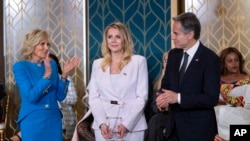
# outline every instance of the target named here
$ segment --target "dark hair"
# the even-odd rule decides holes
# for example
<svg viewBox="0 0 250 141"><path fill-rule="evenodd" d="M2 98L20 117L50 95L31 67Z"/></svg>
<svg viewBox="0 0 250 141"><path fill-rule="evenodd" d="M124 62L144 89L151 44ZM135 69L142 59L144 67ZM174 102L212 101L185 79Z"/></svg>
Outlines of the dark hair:
<svg viewBox="0 0 250 141"><path fill-rule="evenodd" d="M186 34L190 32L190 31L194 31L194 39L198 40L200 36L201 27L199 19L198 19L194 13L190 12L185 12L187 13L183 13L177 16L178 17L172 17L173 21L178 22L180 22L182 26L182 32Z"/></svg>
<svg viewBox="0 0 250 141"><path fill-rule="evenodd" d="M50 58L56 62L58 70L58 72L61 76L62 73L62 70L58 59L54 54L50 53L49 56Z"/></svg>
<svg viewBox="0 0 250 141"><path fill-rule="evenodd" d="M229 48L225 48L224 51L223 49L220 55L220 65L221 75L223 75L227 74L227 71L225 65L225 60L227 55L231 53L235 53L238 56L239 60L239 70L241 74L247 74L245 70L244 72L244 62L245 62L241 53L240 52L240 51L233 47L227 47Z"/></svg>

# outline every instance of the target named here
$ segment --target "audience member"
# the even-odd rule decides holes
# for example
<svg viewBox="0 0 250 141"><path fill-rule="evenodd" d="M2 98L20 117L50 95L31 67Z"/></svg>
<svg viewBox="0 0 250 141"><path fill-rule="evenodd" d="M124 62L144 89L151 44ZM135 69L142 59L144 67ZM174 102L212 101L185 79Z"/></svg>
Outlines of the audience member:
<svg viewBox="0 0 250 141"><path fill-rule="evenodd" d="M227 141L225 140L219 136L217 134L214 139L214 141Z"/></svg>
<svg viewBox="0 0 250 141"><path fill-rule="evenodd" d="M155 101L156 97L156 92L160 89L161 85L161 81L164 75L165 71L166 63L167 65L168 52L166 52L163 54L162 61L161 72L159 74L156 78L155 81L151 82L150 81L149 88L148 101L146 105L145 110L144 110L147 123L149 123L150 120L152 116L154 116L157 112L158 114L158 109L157 109Z"/></svg>
<svg viewBox="0 0 250 141"><path fill-rule="evenodd" d="M156 98L156 92L160 91L162 79L164 75L166 67L167 67L168 53L169 52L165 52L163 55L162 60L162 67L161 71L154 84L154 88L153 99L152 103L150 103L151 107L152 107L152 111L154 111L154 115L150 118L148 125L148 129L146 131L145 137L144 141L161 141L164 139L163 136L163 132L165 132L166 118L167 120L168 112L166 108L165 111L160 111L158 110L155 102Z"/></svg>
<svg viewBox="0 0 250 141"><path fill-rule="evenodd" d="M246 105L245 100L250 91L250 77L244 69L244 61L243 56L236 48L232 47L227 48L223 49L220 55L221 73L220 96L221 96L218 104L215 108L217 120L218 128L218 135L213 139L216 141L225 140L229 140L229 128L231 124L250 124L250 113L249 109L243 108Z"/></svg>
<svg viewBox="0 0 250 141"><path fill-rule="evenodd" d="M22 141L21 137L21 133L19 132L10 138L5 138L4 141Z"/></svg>
<svg viewBox="0 0 250 141"><path fill-rule="evenodd" d="M175 46L169 53L168 60L168 66L162 81L162 91L157 97L156 101L158 109L161 111L168 109L169 114L167 120L165 137L167 141L197 141L195 140L209 141L213 140L217 132L216 118L214 108L218 102L220 90L219 86L220 84L220 70L219 57L211 50L203 45L199 40L201 25L196 15L190 12L186 12L173 18L173 30L172 39Z"/></svg>
<svg viewBox="0 0 250 141"><path fill-rule="evenodd" d="M64 132L64 138L65 140L69 140L72 138L74 130L76 123L76 115L73 106L76 104L77 100L77 91L71 77L69 76L68 75L67 79L69 82L67 95L65 99L63 101L59 102L58 103L63 115L63 124L62 128ZM62 74L62 70L58 59L55 55L50 53L49 55L50 59L54 60L56 62L58 70L58 71L60 78Z"/></svg>
<svg viewBox="0 0 250 141"><path fill-rule="evenodd" d="M250 84L250 77L246 72L244 69L244 60L242 55L236 48L232 47L227 47L229 48L226 48L222 51L220 56L221 68L221 90L220 88L221 95L219 103L230 104L234 106L244 106L243 100L242 98L244 97L238 96L240 97L229 96L229 92L234 88L240 86L248 84Z"/></svg>
<svg viewBox="0 0 250 141"><path fill-rule="evenodd" d="M63 101L65 98L67 93L67 89L69 82L67 78L70 71L77 66L80 61L79 58L68 59L65 63L62 72L61 78L59 78L56 63L49 58L49 51L50 47L49 40L49 36L47 32L39 29L36 29L26 35L21 51L21 60L15 63L13 66L14 75L16 83L18 87L21 98L21 105L17 122L20 127L20 129L22 136L22 140L27 141L62 141L62 116L57 101Z"/></svg>
<svg viewBox="0 0 250 141"><path fill-rule="evenodd" d="M157 94L157 93L161 88L162 80L164 76L167 65L168 56L168 52L166 52L163 54L162 61L162 69L159 76L157 78L155 82L154 83L154 89L153 100L151 106L154 112L157 113L159 112L157 107L156 104L156 100L155 102Z"/></svg>
<svg viewBox="0 0 250 141"><path fill-rule="evenodd" d="M84 113L88 113L87 112L89 109L89 92L88 87L85 92L85 94L82 98L82 102L85 107L85 109Z"/></svg>
<svg viewBox="0 0 250 141"><path fill-rule="evenodd" d="M83 118L78 122L75 128L74 133L72 139L72 141L95 141L95 138L93 128L92 130L93 116L91 110L89 110L89 91L87 86L85 93L86 91L84 98L83 96L82 101L85 107L88 111L87 112L83 112L85 113Z"/></svg>
<svg viewBox="0 0 250 141"><path fill-rule="evenodd" d="M5 129L6 128L5 121L5 117L3 116L5 116L4 112L5 113L4 107L1 105L0 106L0 129ZM4 89L4 85L1 79L0 82L0 99L1 103L4 101L4 97L6 97L6 94Z"/></svg>
<svg viewBox="0 0 250 141"><path fill-rule="evenodd" d="M95 132L95 137L97 141L105 141L111 139L122 139L125 141L143 141L144 137L144 133L147 128L147 125L144 114L144 108L148 98L148 75L146 58L142 56L133 54L133 44L131 34L124 24L118 22L114 22L107 26L104 32L102 46L101 46L103 58L95 60L93 63L91 77L89 85L89 100L90 108L94 117L93 128Z"/></svg>

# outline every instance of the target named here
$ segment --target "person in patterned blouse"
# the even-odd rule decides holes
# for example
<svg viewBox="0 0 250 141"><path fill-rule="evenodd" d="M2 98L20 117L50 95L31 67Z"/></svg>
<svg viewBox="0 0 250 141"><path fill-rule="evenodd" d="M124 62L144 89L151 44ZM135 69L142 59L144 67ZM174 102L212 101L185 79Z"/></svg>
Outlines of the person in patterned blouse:
<svg viewBox="0 0 250 141"><path fill-rule="evenodd" d="M220 91L221 93L220 104L229 104L235 106L244 106L244 97L242 96L235 97L231 96L229 96L229 94L233 88L244 85L249 84L250 84L250 77L244 69L244 61L243 56L236 48L232 47L227 47L229 48L226 48L222 51L220 56L221 68L221 84Z"/></svg>
<svg viewBox="0 0 250 141"><path fill-rule="evenodd" d="M67 78L69 82L67 95L65 99L63 101L59 102L58 103L59 106L62 112L63 116L63 121L62 119L63 126L63 130L64 138L65 140L69 140L72 138L74 130L76 123L76 115L73 106L76 104L78 96L77 95L77 91L74 83L73 82L72 78L69 75ZM58 69L58 73L61 78L62 72L62 71L58 58L54 54L50 53L49 56L49 58L55 61L57 65Z"/></svg>
<svg viewBox="0 0 250 141"><path fill-rule="evenodd" d="M223 49L220 55L221 71L221 76L220 97L218 105L218 106L215 107L216 114L218 127L218 133L220 134L215 136L214 141L225 141L229 140L229 125L232 124L250 124L250 120L241 120L244 119L248 119L245 117L250 117L249 110L245 108L241 108L245 105L244 91L246 91L241 89L245 89L247 88L243 86L246 86L250 84L250 77L246 71L244 69L244 61L243 56L240 51L233 47L229 47L224 49ZM237 97L236 95L232 96L233 91L237 90L235 89L241 90L241 93L238 92Z"/></svg>

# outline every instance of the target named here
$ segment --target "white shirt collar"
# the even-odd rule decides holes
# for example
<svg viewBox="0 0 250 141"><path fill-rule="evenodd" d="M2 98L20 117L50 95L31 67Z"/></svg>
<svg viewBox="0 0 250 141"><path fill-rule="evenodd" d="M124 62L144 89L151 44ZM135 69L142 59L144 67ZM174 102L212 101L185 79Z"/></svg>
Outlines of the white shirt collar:
<svg viewBox="0 0 250 141"><path fill-rule="evenodd" d="M191 48L186 51L187 52L189 56L189 60L192 60L193 57L196 52L197 51L200 44L200 43L199 39Z"/></svg>

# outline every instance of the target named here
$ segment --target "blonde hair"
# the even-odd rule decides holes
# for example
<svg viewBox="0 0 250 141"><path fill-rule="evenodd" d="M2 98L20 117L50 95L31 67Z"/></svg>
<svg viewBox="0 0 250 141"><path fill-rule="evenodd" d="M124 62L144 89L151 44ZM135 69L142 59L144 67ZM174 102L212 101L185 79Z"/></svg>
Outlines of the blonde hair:
<svg viewBox="0 0 250 141"><path fill-rule="evenodd" d="M20 59L26 59L30 60L31 59L31 55L34 50L36 45L37 45L42 41L46 39L49 39L49 36L47 32L39 29L36 29L32 31L31 32L26 34L25 37L23 44L21 48L21 52Z"/></svg>
<svg viewBox="0 0 250 141"><path fill-rule="evenodd" d="M162 64L162 69L154 84L154 90L159 90L161 87L163 76L164 78L165 70L166 69ZM163 54L162 61L168 56L168 52L166 52ZM165 63L167 62L162 62Z"/></svg>
<svg viewBox="0 0 250 141"><path fill-rule="evenodd" d="M107 38L108 30L112 28L117 29L118 29L122 38L123 54L122 60L121 60L119 68L122 69L131 59L132 54L133 56L133 43L130 31L128 29L125 25L120 22L114 22L107 26L103 34L103 41L101 47L102 54L103 58L103 60L101 64L102 70L105 71L106 67L110 64L112 60L111 56L111 52L109 48L108 47L107 42Z"/></svg>

